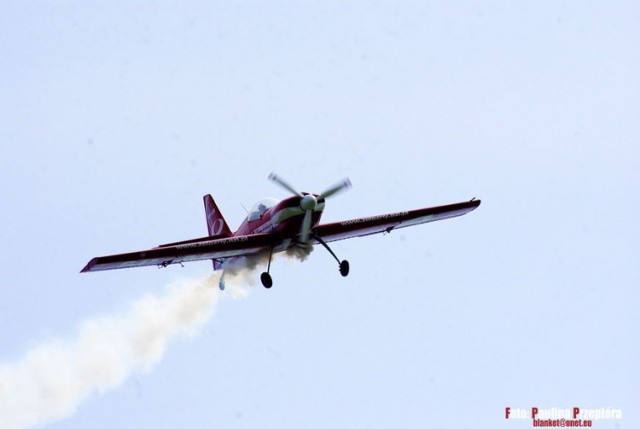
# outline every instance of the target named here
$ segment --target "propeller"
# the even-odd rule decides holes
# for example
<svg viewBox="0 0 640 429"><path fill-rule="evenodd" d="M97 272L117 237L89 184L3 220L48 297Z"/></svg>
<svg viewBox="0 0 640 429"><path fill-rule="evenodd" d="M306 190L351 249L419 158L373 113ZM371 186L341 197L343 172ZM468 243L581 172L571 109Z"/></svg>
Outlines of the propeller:
<svg viewBox="0 0 640 429"><path fill-rule="evenodd" d="M273 173L271 173L268 178L270 180L276 183L277 183L282 187L288 190L295 195L302 197L303 197L303 195L290 185L290 184Z"/></svg>
<svg viewBox="0 0 640 429"><path fill-rule="evenodd" d="M297 190L287 182L272 172L268 178L293 194L300 197L300 207L305 213L302 224L300 236L300 240L303 244L308 242L311 229L312 215L318 203L318 200L323 200L340 192L351 187L351 181L347 178L329 188L323 192L317 197L310 194L303 194Z"/></svg>

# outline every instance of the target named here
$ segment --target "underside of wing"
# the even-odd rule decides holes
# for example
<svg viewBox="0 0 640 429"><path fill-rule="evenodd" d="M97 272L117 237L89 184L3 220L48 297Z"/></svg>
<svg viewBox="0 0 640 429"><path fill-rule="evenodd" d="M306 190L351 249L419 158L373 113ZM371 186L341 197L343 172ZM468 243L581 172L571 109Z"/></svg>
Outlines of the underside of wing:
<svg viewBox="0 0 640 429"><path fill-rule="evenodd" d="M327 242L334 241L380 233L385 232L390 232L395 229L451 218L461 216L477 208L482 201L473 199L471 201L401 212L387 214L349 220L321 225L315 227L312 233Z"/></svg>
<svg viewBox="0 0 640 429"><path fill-rule="evenodd" d="M260 253L271 248L274 238L271 234L254 234L256 235L237 236L219 239L212 239L208 237L170 244L142 251L97 257L88 262L81 272L97 271L146 266L165 266L185 262L212 259L217 259L238 256L246 256Z"/></svg>

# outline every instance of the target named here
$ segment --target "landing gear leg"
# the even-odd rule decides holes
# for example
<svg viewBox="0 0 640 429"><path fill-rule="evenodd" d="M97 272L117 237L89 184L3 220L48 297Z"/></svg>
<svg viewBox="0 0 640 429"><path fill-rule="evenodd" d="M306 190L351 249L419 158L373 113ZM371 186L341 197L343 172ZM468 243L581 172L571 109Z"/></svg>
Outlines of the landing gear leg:
<svg viewBox="0 0 640 429"><path fill-rule="evenodd" d="M262 273L260 278L261 280L262 285L267 289L272 287L273 283L272 279L269 273L270 269L270 266L272 258L273 251L273 247L271 247L269 257L268 266L267 271Z"/></svg>
<svg viewBox="0 0 640 429"><path fill-rule="evenodd" d="M223 271L219 281L219 289L222 291L226 290L225 289L225 281L224 277L225 275L225 271Z"/></svg>
<svg viewBox="0 0 640 429"><path fill-rule="evenodd" d="M326 242L316 235L312 235L312 238L319 242L322 246L323 245L339 264L339 268L340 274L345 278L349 273L350 266L348 261L344 260L340 261L339 259L327 244Z"/></svg>

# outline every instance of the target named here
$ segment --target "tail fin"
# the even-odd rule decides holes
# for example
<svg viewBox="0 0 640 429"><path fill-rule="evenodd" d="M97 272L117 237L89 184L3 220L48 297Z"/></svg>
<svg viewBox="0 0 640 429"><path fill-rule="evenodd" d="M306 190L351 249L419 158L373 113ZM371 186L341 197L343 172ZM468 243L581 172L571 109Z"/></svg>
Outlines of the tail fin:
<svg viewBox="0 0 640 429"><path fill-rule="evenodd" d="M230 237L233 235L228 225L224 219L217 206L210 194L208 194L203 197L206 215L209 236Z"/></svg>

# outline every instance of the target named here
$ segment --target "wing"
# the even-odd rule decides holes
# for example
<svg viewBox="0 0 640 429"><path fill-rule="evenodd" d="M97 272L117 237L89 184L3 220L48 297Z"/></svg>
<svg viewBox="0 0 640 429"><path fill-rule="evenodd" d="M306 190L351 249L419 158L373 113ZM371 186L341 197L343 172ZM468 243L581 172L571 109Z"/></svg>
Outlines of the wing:
<svg viewBox="0 0 640 429"><path fill-rule="evenodd" d="M363 236L385 232L391 232L391 230L455 217L463 215L475 209L480 205L481 201L474 199L470 201L441 206L387 214L349 220L345 221L326 224L317 226L313 231L315 235L327 242Z"/></svg>
<svg viewBox="0 0 640 429"><path fill-rule="evenodd" d="M152 249L128 253L97 257L88 262L81 272L97 271L155 265L160 266L166 266L173 263L251 255L270 249L275 237L271 233L213 239L208 237L164 245Z"/></svg>

